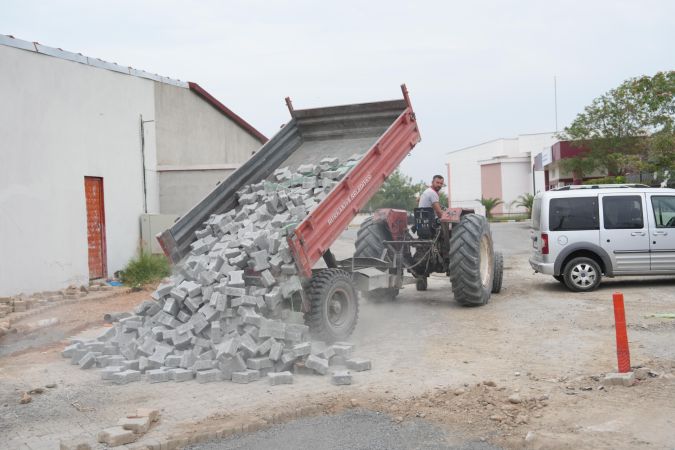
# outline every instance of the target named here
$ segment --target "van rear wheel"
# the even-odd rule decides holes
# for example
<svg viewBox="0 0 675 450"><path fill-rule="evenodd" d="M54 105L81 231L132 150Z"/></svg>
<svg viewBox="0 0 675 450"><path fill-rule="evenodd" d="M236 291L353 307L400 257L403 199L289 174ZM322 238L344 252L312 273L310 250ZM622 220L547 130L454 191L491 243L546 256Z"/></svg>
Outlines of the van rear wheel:
<svg viewBox="0 0 675 450"><path fill-rule="evenodd" d="M569 290L576 292L587 292L596 289L601 280L601 270L599 264L593 259L585 257L572 258L566 265L563 273L564 279L564 283Z"/></svg>

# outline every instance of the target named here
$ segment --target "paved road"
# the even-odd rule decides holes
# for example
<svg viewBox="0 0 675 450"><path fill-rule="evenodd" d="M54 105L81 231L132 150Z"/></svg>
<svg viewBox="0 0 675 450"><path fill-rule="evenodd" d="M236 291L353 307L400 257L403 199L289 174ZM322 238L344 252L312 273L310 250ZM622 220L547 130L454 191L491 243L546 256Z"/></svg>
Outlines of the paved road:
<svg viewBox="0 0 675 450"><path fill-rule="evenodd" d="M338 415L307 418L274 427L254 433L189 447L190 450L244 449L279 450L304 448L318 450L367 449L407 450L411 449L462 450L493 450L498 448L483 442L467 442L460 444L452 444L460 439L456 436L450 436L446 431L422 419L406 421L397 426L388 415L365 410L351 410Z"/></svg>

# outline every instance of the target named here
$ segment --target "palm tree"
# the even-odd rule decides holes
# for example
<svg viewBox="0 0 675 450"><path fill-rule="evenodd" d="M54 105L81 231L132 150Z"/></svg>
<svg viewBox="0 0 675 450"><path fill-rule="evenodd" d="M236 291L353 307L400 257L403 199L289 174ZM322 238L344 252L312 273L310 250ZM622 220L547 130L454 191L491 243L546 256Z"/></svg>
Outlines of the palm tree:
<svg viewBox="0 0 675 450"><path fill-rule="evenodd" d="M528 218L531 218L534 198L534 194L527 193L518 197L516 201L515 205L526 208L528 214Z"/></svg>
<svg viewBox="0 0 675 450"><path fill-rule="evenodd" d="M496 198L489 198L481 197L481 199L475 199L478 201L484 206L486 213L486 217L491 220L492 216L491 211L496 207L503 203L502 199Z"/></svg>

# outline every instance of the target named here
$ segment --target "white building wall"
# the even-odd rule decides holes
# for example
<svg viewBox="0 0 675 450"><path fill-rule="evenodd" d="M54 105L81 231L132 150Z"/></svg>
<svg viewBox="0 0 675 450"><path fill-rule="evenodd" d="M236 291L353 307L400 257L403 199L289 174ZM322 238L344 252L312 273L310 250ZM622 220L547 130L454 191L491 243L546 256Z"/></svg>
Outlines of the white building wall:
<svg viewBox="0 0 675 450"><path fill-rule="evenodd" d="M519 193L528 192L533 193L531 170L534 163L534 159L544 148L552 146L557 140L552 132L547 133L525 134L512 138L498 139L449 153L448 160L450 167L450 179L449 186L451 203L452 207L462 207L477 208L479 203L474 200L481 198L481 174L479 161L485 161L499 156L516 157L528 156L530 160L527 177L524 177L528 184L527 190ZM512 187L508 186L507 178L502 174L502 191L510 190L522 190L524 185L517 183ZM543 171L536 179L543 191L544 184Z"/></svg>
<svg viewBox="0 0 675 450"><path fill-rule="evenodd" d="M154 124L158 134L157 147L157 161L159 173L160 199L160 211L164 214L184 214L208 194L221 182L252 156L263 144L192 91L171 85L157 83L155 90L156 115Z"/></svg>
<svg viewBox="0 0 675 450"><path fill-rule="evenodd" d="M139 242L139 217L143 210L143 193L139 128L139 116L154 117L153 81L96 68L0 45L0 97L5 107L0 108L0 246L0 296L26 292L59 289L71 283L86 283L88 279L88 248L84 180L85 175L103 177L105 207L108 275L121 269L135 253ZM146 156L154 153L154 131L150 130L146 136ZM153 192L149 209L156 209L158 195Z"/></svg>
<svg viewBox="0 0 675 450"><path fill-rule="evenodd" d="M550 149L553 144L558 141L554 133L541 133L537 134L518 135L518 144L521 149L530 154L530 171L534 165L534 161L537 155L546 149ZM545 184L545 177L543 169L542 171L535 171L534 178L534 186L531 185L529 192L535 194L538 192L542 192L546 189Z"/></svg>
<svg viewBox="0 0 675 450"><path fill-rule="evenodd" d="M450 180L448 184L449 189L450 207L480 208L480 203L475 200L481 198L481 171L479 161L491 159L498 156L513 156L517 152L516 139L500 139L450 153L448 157L448 163L450 167Z"/></svg>
<svg viewBox="0 0 675 450"><path fill-rule="evenodd" d="M504 212L514 213L527 211L524 207L511 206L519 197L527 193L531 193L531 189L532 183L531 179L532 173L528 160L518 162L502 162L501 166L502 174L502 193L504 204Z"/></svg>

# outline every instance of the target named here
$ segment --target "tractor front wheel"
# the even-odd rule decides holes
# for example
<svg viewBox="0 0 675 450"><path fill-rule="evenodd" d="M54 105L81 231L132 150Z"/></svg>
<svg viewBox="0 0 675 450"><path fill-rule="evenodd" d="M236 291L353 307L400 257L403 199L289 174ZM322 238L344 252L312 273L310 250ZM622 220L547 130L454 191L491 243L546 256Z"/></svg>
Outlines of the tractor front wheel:
<svg viewBox="0 0 675 450"><path fill-rule="evenodd" d="M498 293L501 291L503 280L503 267L504 263L503 258L503 254L499 251L494 251L494 266L493 283L491 293Z"/></svg>
<svg viewBox="0 0 675 450"><path fill-rule="evenodd" d="M322 341L331 342L345 340L351 335L358 321L358 298L355 291L350 274L342 270L330 268L317 271L312 277L309 290L310 310L308 314L308 325L313 336Z"/></svg>

